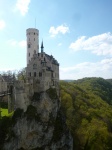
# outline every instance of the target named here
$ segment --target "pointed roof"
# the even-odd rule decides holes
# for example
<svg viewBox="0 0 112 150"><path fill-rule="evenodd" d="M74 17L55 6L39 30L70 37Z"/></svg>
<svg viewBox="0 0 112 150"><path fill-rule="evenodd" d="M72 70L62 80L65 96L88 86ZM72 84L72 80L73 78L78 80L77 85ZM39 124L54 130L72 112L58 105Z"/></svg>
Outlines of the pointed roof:
<svg viewBox="0 0 112 150"><path fill-rule="evenodd" d="M42 54L44 50L43 41L42 39L41 48L41 52Z"/></svg>

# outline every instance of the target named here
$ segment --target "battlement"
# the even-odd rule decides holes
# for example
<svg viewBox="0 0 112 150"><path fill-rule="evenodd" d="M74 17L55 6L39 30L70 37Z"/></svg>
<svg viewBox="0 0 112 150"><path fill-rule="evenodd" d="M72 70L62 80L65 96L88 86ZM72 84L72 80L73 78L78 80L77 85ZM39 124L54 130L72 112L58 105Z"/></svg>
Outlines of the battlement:
<svg viewBox="0 0 112 150"><path fill-rule="evenodd" d="M33 34L38 34L39 32L39 30L34 28L28 28L26 31L27 35L30 34L28 35Z"/></svg>

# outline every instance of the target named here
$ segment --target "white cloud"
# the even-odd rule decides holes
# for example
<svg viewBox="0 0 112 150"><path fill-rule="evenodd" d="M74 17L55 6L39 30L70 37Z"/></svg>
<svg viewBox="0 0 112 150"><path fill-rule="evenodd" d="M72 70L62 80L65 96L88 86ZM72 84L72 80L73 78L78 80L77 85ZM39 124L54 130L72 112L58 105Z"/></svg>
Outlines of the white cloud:
<svg viewBox="0 0 112 150"><path fill-rule="evenodd" d="M60 78L63 79L78 79L86 77L97 77L108 78L112 78L112 58L108 58L110 59L104 59L99 62L94 63L88 62L81 63L76 65L72 67L60 68Z"/></svg>
<svg viewBox="0 0 112 150"><path fill-rule="evenodd" d="M109 31L108 33L106 33L95 36L87 38L86 36L83 36L79 38L74 42L70 44L69 48L73 50L73 51L88 50L98 55L112 55L112 35Z"/></svg>
<svg viewBox="0 0 112 150"><path fill-rule="evenodd" d="M64 34L68 32L69 32L69 27L65 25L61 25L56 28L54 26L50 27L49 32L51 35L51 37L55 37L56 35L60 33Z"/></svg>
<svg viewBox="0 0 112 150"><path fill-rule="evenodd" d="M17 0L14 10L15 11L20 11L21 15L24 16L25 16L28 11L30 2L32 0Z"/></svg>
<svg viewBox="0 0 112 150"><path fill-rule="evenodd" d="M10 46L14 46L19 47L17 46L22 47L26 47L26 40L18 41L17 41L13 39L12 39L8 41L8 44L12 45Z"/></svg>
<svg viewBox="0 0 112 150"><path fill-rule="evenodd" d="M61 46L62 44L63 43L59 43L58 46Z"/></svg>
<svg viewBox="0 0 112 150"><path fill-rule="evenodd" d="M27 41L23 40L18 43L20 47L26 47L26 42Z"/></svg>
<svg viewBox="0 0 112 150"><path fill-rule="evenodd" d="M0 20L0 30L2 30L6 25L4 20Z"/></svg>

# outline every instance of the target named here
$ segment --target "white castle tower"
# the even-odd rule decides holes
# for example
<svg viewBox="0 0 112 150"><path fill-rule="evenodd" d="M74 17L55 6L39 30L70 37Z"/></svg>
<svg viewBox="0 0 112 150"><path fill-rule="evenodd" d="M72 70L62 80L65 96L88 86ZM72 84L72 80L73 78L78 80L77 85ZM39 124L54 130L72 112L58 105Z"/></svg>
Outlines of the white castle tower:
<svg viewBox="0 0 112 150"><path fill-rule="evenodd" d="M39 53L39 30L34 28L30 28L26 30L27 42L27 66L30 62L32 57L33 57L34 53L37 54Z"/></svg>

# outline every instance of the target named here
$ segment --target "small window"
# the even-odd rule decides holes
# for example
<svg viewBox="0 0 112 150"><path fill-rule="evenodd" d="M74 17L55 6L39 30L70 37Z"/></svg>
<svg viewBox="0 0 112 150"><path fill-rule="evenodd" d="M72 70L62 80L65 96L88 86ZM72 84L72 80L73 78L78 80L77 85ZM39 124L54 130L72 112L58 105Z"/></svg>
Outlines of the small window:
<svg viewBox="0 0 112 150"><path fill-rule="evenodd" d="M34 72L34 77L36 77L36 72Z"/></svg>
<svg viewBox="0 0 112 150"><path fill-rule="evenodd" d="M35 31L34 34L35 36Z"/></svg>
<svg viewBox="0 0 112 150"><path fill-rule="evenodd" d="M31 48L31 46L32 45L28 44L28 48Z"/></svg>
<svg viewBox="0 0 112 150"><path fill-rule="evenodd" d="M30 42L30 37L29 40Z"/></svg>
<svg viewBox="0 0 112 150"><path fill-rule="evenodd" d="M31 77L31 72L29 72L29 76Z"/></svg>
<svg viewBox="0 0 112 150"><path fill-rule="evenodd" d="M30 36L30 33L29 34Z"/></svg>
<svg viewBox="0 0 112 150"><path fill-rule="evenodd" d="M39 72L39 77L42 77L42 72Z"/></svg>
<svg viewBox="0 0 112 150"><path fill-rule="evenodd" d="M29 56L30 58L30 54L29 52Z"/></svg>
<svg viewBox="0 0 112 150"><path fill-rule="evenodd" d="M35 42L35 37L34 40Z"/></svg>

